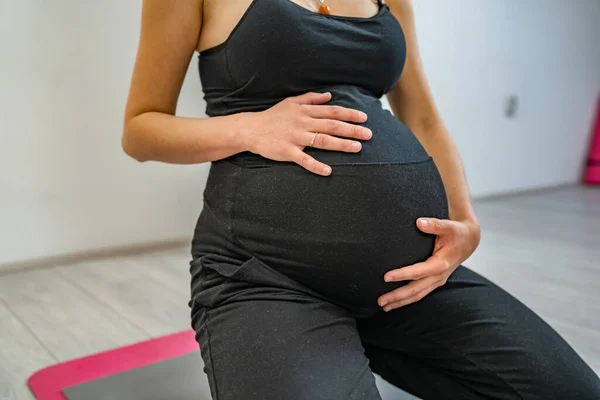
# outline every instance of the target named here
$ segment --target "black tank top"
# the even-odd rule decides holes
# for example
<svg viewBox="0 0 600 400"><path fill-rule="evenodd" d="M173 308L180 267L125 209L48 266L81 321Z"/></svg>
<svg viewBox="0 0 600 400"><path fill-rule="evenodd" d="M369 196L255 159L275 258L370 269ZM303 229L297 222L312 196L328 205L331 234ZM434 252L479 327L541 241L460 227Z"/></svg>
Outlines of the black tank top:
<svg viewBox="0 0 600 400"><path fill-rule="evenodd" d="M304 151L327 164L364 164L419 161L429 157L409 129L389 111L383 108L380 98L395 85L402 72L406 56L406 43L401 26L382 0L378 0L379 10L373 17L356 17L318 14L289 0L253 0L225 42L199 53L199 70L208 116L221 116L241 112L266 110L287 97L303 94L310 91L331 92L332 98L328 104L353 108L367 113L368 119L363 125L373 130L373 138L363 142L363 148L358 154L308 148ZM248 163L278 163L245 151L230 158L243 159Z"/></svg>

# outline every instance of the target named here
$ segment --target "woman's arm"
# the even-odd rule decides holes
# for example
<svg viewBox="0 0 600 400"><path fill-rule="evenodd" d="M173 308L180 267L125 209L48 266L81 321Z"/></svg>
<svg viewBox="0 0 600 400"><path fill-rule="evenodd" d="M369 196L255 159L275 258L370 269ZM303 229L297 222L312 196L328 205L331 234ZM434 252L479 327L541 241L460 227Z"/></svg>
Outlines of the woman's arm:
<svg viewBox="0 0 600 400"><path fill-rule="evenodd" d="M459 153L443 123L436 107L423 70L417 46L413 11L411 0L387 0L391 11L403 26L407 43L407 60L403 74L395 86L387 95L394 114L410 128L427 151L433 158L442 178L447 194L449 205L449 219L430 218L426 216L418 218L417 227L422 231L436 236L433 253L427 260L386 272L384 278L385 282L402 281L412 281L405 285L379 297L378 302L385 312L419 301L437 288L445 284L454 271L474 252L480 242L480 228L472 206L470 194Z"/></svg>
<svg viewBox="0 0 600 400"><path fill-rule="evenodd" d="M139 161L156 161L178 164L192 164L218 160L245 151L249 151L277 161L293 161L315 174L329 175L332 169L302 151L309 143L317 148L335 151L356 152L361 149L352 147L353 139L368 140L371 136L368 130L352 123L364 123L365 117L359 111L337 106L325 105L330 99L330 93L308 93L284 99L270 109L260 112L245 112L232 115L207 118L182 118L174 115L183 82L192 56L197 47L202 26L202 10L204 0L143 0L140 41L125 114L122 141L122 147L127 154ZM313 132L319 132L318 138Z"/></svg>
<svg viewBox="0 0 600 400"><path fill-rule="evenodd" d="M432 156L441 175L448 196L450 219L476 223L477 220L472 206L469 189L467 184L461 159L458 151L438 112L425 75L421 61L417 43L413 9L411 0L387 0L388 6L403 27L407 44L407 58L405 68L400 79L391 91L387 93L387 98L395 115L412 130L427 152Z"/></svg>
<svg viewBox="0 0 600 400"><path fill-rule="evenodd" d="M192 56L197 46L201 30L203 0L187 0L183 1L163 0L143 0L140 40L125 113L122 146L127 154L139 161L158 161L177 164L191 164L220 159L246 150L239 115L209 118L186 118L174 116L182 85Z"/></svg>

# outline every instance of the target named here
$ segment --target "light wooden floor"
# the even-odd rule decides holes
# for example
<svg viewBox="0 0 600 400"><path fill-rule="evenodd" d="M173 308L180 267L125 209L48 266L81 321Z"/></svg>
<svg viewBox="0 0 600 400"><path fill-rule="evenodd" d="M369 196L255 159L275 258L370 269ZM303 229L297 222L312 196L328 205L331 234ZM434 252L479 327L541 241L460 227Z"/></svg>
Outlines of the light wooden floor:
<svg viewBox="0 0 600 400"><path fill-rule="evenodd" d="M188 248L182 248L157 253L0 275L0 399L33 399L25 384L27 378L38 369L59 362L189 328L188 292ZM476 208L483 227L483 238L480 248L465 264L499 284L537 312L562 334L592 367L600 374L600 252L600 188L570 187L561 189L476 201Z"/></svg>

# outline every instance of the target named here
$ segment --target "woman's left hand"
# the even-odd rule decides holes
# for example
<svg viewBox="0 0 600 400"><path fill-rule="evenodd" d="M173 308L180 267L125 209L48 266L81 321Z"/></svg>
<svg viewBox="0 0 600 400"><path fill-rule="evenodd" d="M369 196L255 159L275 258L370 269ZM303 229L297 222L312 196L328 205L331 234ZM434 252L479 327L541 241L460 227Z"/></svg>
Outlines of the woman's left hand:
<svg viewBox="0 0 600 400"><path fill-rule="evenodd" d="M383 295L378 299L378 303L386 312L415 302L420 300L437 288L444 285L450 276L476 249L480 240L480 229L478 223L472 220L458 221L446 219L426 218L419 218L416 225L422 232L437 235L433 253L426 261L389 271L384 276L385 282L394 282L412 280L409 284Z"/></svg>

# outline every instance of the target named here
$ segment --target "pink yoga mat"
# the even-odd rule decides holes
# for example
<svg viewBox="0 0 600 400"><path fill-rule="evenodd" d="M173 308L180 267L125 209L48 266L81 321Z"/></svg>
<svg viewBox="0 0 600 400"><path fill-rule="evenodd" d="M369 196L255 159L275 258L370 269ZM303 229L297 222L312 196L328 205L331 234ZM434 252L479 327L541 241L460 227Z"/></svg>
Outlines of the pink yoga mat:
<svg viewBox="0 0 600 400"><path fill-rule="evenodd" d="M588 159L585 180L586 183L591 184L600 184L600 102L599 100L596 122L590 149L590 154Z"/></svg>
<svg viewBox="0 0 600 400"><path fill-rule="evenodd" d="M69 387L164 360L188 354L199 349L199 345L195 340L195 332L191 329L185 331L149 340L139 343L65 362L42 369L31 376L28 381L28 385L38 400L65 400L62 390Z"/></svg>

